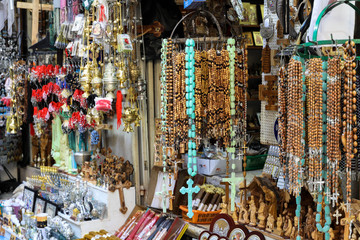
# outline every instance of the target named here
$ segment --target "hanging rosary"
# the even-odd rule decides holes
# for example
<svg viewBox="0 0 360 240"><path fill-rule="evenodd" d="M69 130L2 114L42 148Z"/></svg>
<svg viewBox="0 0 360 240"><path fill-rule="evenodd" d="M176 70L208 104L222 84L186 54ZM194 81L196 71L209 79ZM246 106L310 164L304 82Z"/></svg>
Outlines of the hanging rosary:
<svg viewBox="0 0 360 240"><path fill-rule="evenodd" d="M351 42L346 42L344 48L345 71L344 84L344 92L343 107L344 111L343 118L343 130L342 141L346 158L346 201L347 211L350 212L351 196L351 171L352 159L354 159L354 154L358 151L354 146L354 140L357 140L357 135L353 133L353 127L356 123L356 115L354 115L354 109L356 109L356 72L355 68L356 66L355 60L356 58L356 54L355 44L352 40Z"/></svg>
<svg viewBox="0 0 360 240"><path fill-rule="evenodd" d="M326 129L327 121L327 110L326 106L327 100L327 62L322 62L322 68L323 72L322 77L322 86L319 88L322 89L322 101L319 103L324 106L322 109L322 142L323 144L322 149L323 149L321 158L322 160L320 163L320 170L321 176L319 177L324 179L325 185L325 191L320 187L318 190L317 201L316 226L319 232L325 233L325 240L330 240L329 228L330 230L331 220L329 202L330 202L329 197L329 191L327 178L328 176L327 171L323 170L322 164L326 164L327 160L327 145L326 147L327 135ZM321 216L323 205L323 200L325 205L324 215L325 223L323 227L321 224ZM321 59L317 59L318 62L321 62ZM328 194L322 194L328 192Z"/></svg>
<svg viewBox="0 0 360 240"><path fill-rule="evenodd" d="M185 54L186 52L185 60L185 64L186 68L185 72L186 94L186 105L187 109L186 111L189 118L188 139L189 139L188 146L188 173L191 178L195 176L197 172L196 157L196 147L195 136L196 132L195 119L195 80L194 73L195 69L194 67L195 61L194 56L195 54L194 49L195 43L193 39L187 39L186 42ZM193 193L197 193L200 191L200 187L198 186L193 187L194 181L190 178L187 181L188 188L183 187L179 190L183 194L188 194L188 210L187 217L192 218L194 214L192 208Z"/></svg>
<svg viewBox="0 0 360 240"><path fill-rule="evenodd" d="M334 208L336 202L337 204L339 194L338 192L339 182L338 178L339 164L341 157L340 143L339 142L341 131L340 125L341 113L341 108L340 104L341 100L341 85L340 58L335 58L328 60L327 97L327 154L327 164L328 184L328 188L331 193L330 199Z"/></svg>
<svg viewBox="0 0 360 240"><path fill-rule="evenodd" d="M236 177L235 172L236 166L235 159L236 149L235 151L236 144L235 135L236 137L235 130L233 124L234 119L235 115L235 40L231 38L227 42L227 50L229 54L229 64L230 76L229 80L230 104L230 145L227 149L228 155L232 163L231 168L232 170L230 178L223 178L223 182L228 182L231 186L231 211L233 212L235 209L235 201L236 189L241 179L240 177Z"/></svg>

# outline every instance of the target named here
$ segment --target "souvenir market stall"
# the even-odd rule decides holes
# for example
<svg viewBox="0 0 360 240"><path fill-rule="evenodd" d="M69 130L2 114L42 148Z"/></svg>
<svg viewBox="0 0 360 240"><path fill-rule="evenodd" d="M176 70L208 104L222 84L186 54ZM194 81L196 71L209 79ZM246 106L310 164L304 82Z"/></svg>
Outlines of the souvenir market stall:
<svg viewBox="0 0 360 240"><path fill-rule="evenodd" d="M320 240L360 238L359 159L360 84L358 73L360 0L224 0L173 0L169 1L145 0L64 0L22 2L2 0L0 6L0 95L0 239L146 239L150 240L181 239L222 240L309 239Z"/></svg>

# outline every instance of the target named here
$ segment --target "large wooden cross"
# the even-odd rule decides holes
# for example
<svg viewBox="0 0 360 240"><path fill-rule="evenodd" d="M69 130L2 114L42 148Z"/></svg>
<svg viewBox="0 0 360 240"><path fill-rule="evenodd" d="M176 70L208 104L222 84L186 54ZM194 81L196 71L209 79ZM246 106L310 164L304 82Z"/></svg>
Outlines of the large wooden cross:
<svg viewBox="0 0 360 240"><path fill-rule="evenodd" d="M40 4L40 0L33 0L33 2L32 3L28 2L17 2L17 8L24 9L26 9L32 11L32 30L31 39L32 45L36 43L37 43L37 37L39 26L39 11L43 10L46 11L52 11L53 9L53 5L51 4Z"/></svg>
<svg viewBox="0 0 360 240"><path fill-rule="evenodd" d="M131 186L132 185L130 181L125 181L127 182L123 183L120 181L116 186L115 184L115 189L118 189L120 202L120 209L119 209L121 213L125 214L126 213L128 209L125 204L125 199L123 190L124 188L129 189Z"/></svg>

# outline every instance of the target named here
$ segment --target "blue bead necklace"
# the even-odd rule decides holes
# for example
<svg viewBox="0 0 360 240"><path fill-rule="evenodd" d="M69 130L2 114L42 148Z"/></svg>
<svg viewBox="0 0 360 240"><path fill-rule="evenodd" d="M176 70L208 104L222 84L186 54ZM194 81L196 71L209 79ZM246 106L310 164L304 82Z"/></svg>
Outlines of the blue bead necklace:
<svg viewBox="0 0 360 240"><path fill-rule="evenodd" d="M192 177L196 175L197 171L196 158L197 153L196 150L196 144L195 140L196 136L195 113L195 66L194 68L195 60L194 58L195 54L194 49L195 43L193 39L186 39L185 58L185 68L186 68L185 72L186 94L186 112L189 118L188 140L188 174Z"/></svg>

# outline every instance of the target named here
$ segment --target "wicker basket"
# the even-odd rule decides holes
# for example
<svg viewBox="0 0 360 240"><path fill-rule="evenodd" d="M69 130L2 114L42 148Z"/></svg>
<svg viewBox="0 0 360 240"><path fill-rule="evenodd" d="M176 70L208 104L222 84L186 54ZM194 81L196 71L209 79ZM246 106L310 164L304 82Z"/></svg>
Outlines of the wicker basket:
<svg viewBox="0 0 360 240"><path fill-rule="evenodd" d="M219 214L220 214L221 210L216 211L202 212L204 211L193 210L194 215L193 218L190 219L186 214L188 213L188 208L185 206L181 205L180 208L182 211L182 216L185 221L196 224L210 224L215 216Z"/></svg>

